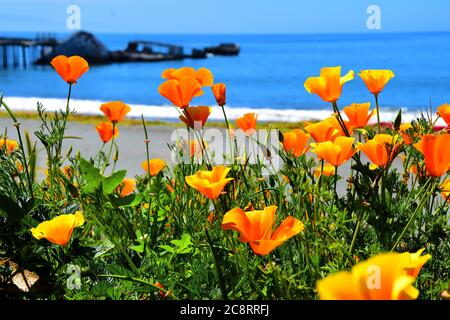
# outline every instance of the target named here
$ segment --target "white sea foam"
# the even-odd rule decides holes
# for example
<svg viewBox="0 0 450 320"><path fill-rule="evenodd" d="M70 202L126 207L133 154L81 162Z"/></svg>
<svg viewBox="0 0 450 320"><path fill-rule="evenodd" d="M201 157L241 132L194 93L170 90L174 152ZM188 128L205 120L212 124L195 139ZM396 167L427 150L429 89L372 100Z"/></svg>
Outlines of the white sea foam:
<svg viewBox="0 0 450 320"><path fill-rule="evenodd" d="M240 107L230 107L226 107L227 116L231 121L247 113L253 112L257 114L259 121L272 121L293 122L315 120L320 120L330 116L332 112L331 108L322 110L279 109ZM41 102L47 111L54 111L65 108L66 103L65 99L31 97L5 97L5 101L12 110L29 111L35 111L37 106L37 102ZM128 116L138 118L143 114L146 119L153 120L164 120L173 121L178 119L179 113L174 106L160 106L137 104L130 104L131 110ZM75 110L77 114L92 115L103 115L99 108L104 101L98 100L84 100L72 99L70 105L71 109ZM397 114L398 110L384 108L380 114L381 121L386 122L390 122L394 120ZM402 117L402 122L409 122L419 116L420 111L409 111L403 108ZM223 115L220 107L214 107L209 119L212 120L223 120ZM441 118L436 125L445 125ZM376 117L372 117L371 123L376 122Z"/></svg>

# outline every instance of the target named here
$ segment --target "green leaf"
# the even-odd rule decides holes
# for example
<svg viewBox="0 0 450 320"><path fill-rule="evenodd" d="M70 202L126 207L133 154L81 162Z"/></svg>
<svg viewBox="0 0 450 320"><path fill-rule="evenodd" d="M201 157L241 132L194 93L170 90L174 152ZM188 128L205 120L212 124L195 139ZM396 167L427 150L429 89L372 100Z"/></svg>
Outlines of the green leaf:
<svg viewBox="0 0 450 320"><path fill-rule="evenodd" d="M87 193L90 193L94 191L99 187L102 180L102 177L99 169L94 167L92 163L85 159L81 158L80 157L79 164L81 174L86 181L88 183L84 186L83 191Z"/></svg>
<svg viewBox="0 0 450 320"><path fill-rule="evenodd" d="M401 108L398 113L394 122L394 130L398 131L400 129L401 121L402 121Z"/></svg>
<svg viewBox="0 0 450 320"><path fill-rule="evenodd" d="M20 206L11 199L4 195L0 195L0 210L3 210L7 215L9 224L14 224L21 220L25 213L24 212Z"/></svg>
<svg viewBox="0 0 450 320"><path fill-rule="evenodd" d="M103 195L108 195L114 192L114 190L118 187L125 177L127 172L126 170L121 170L114 173L110 176L108 177L104 177L102 183Z"/></svg>
<svg viewBox="0 0 450 320"><path fill-rule="evenodd" d="M79 197L79 193L77 188L71 183L68 183L67 186L69 191L72 196L72 197L76 198Z"/></svg>
<svg viewBox="0 0 450 320"><path fill-rule="evenodd" d="M110 282L104 281L100 281L95 284L92 288L90 293L95 297L103 297L108 298L112 300L121 300L122 294L123 289L120 287L116 287L112 286Z"/></svg>
<svg viewBox="0 0 450 320"><path fill-rule="evenodd" d="M135 206L141 203L143 199L143 196L140 194L131 194L127 196L126 197L114 199L111 201L114 206L119 207Z"/></svg>
<svg viewBox="0 0 450 320"><path fill-rule="evenodd" d="M158 246L167 252L172 253L172 254L175 253L175 249L172 247L168 245L160 245Z"/></svg>
<svg viewBox="0 0 450 320"><path fill-rule="evenodd" d="M176 253L181 254L185 254L190 252L194 249L190 246L192 246L191 237L190 235L185 233L185 234L182 235L180 240L172 240L171 243L175 245L176 249L175 248Z"/></svg>
<svg viewBox="0 0 450 320"><path fill-rule="evenodd" d="M144 242L142 234L140 230L137 230L136 233L136 238L134 241L138 243L138 245L134 245L129 247L131 249L139 253L145 252L144 251Z"/></svg>
<svg viewBox="0 0 450 320"><path fill-rule="evenodd" d="M278 131L278 138L280 143L283 143L284 141L284 137L281 131Z"/></svg>

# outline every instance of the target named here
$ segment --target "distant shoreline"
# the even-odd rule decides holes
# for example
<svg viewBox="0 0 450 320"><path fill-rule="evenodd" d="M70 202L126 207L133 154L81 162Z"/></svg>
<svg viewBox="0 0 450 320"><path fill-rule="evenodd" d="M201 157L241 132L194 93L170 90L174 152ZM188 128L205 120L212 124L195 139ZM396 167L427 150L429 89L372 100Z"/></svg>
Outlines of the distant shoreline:
<svg viewBox="0 0 450 320"><path fill-rule="evenodd" d="M246 107L232 107L226 107L227 116L230 120L234 120L246 113L252 112L256 113L260 122L277 122L294 123L308 121L321 120L332 115L332 109L314 110L287 109L252 108ZM167 124L174 123L178 123L179 112L174 107L169 105L163 106L137 104L130 104L131 110L127 118L139 120L142 114L147 121L160 122ZM36 111L37 102L42 103L46 111L53 112L65 107L66 99L31 97L4 97L5 101L13 111L32 113ZM72 99L70 105L71 109L75 110L76 114L86 117L90 116L97 117L103 115L99 109L100 105L106 101L98 100L88 100ZM390 122L394 120L397 114L398 110L389 110L382 108L380 116L382 122ZM209 118L209 122L219 122L223 121L223 116L221 108L217 106L211 106L213 110ZM402 122L409 122L416 118L420 115L420 111L411 111L403 110L402 115ZM444 125L444 123L440 118L437 125ZM370 123L374 124L375 118Z"/></svg>
<svg viewBox="0 0 450 320"><path fill-rule="evenodd" d="M266 32L242 33L238 32L232 33L195 33L163 32L153 33L149 32L129 31L119 32L121 31L113 32L98 31L94 30L95 34L102 35L127 35L150 36L229 36L301 36L346 35L367 35L371 36L384 35L405 35L428 34L449 34L450 30L433 30L399 31L400 30L393 31L379 30L375 33L368 29L367 31L359 32ZM12 35L25 34L36 35L36 30L0 30L0 34ZM64 31L46 30L59 36L63 36L70 35L71 32Z"/></svg>

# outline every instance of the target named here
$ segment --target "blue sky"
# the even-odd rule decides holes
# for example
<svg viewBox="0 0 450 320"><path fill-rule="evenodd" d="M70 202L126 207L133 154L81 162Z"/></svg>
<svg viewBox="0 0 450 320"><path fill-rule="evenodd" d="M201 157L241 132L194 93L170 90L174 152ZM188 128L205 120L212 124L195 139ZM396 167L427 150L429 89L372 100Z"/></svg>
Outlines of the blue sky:
<svg viewBox="0 0 450 320"><path fill-rule="evenodd" d="M0 6L0 31L28 31L35 32L42 31L67 32L66 21L69 15L65 11L70 4L79 5L81 12L81 28L93 32L120 33L195 33L199 34L230 33L299 33L370 32L366 26L367 15L366 10L368 6L374 4L381 8L381 32L428 31L450 31L450 0L423 1L419 0L347 0L343 1L333 0L162 0L125 0L119 1L101 0L2 0Z"/></svg>

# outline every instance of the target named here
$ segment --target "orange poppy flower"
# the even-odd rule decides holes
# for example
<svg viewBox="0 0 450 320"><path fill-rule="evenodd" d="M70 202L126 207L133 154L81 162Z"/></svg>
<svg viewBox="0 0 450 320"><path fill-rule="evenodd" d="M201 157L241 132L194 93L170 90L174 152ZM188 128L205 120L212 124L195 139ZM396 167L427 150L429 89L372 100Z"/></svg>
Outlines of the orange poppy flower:
<svg viewBox="0 0 450 320"><path fill-rule="evenodd" d="M166 185L167 190L172 193L173 192L176 190L174 189L176 185L176 183L174 179L171 179Z"/></svg>
<svg viewBox="0 0 450 320"><path fill-rule="evenodd" d="M214 78L212 73L209 69L205 68L198 68L196 76L197 82L198 80L202 87L208 86L212 86L214 82Z"/></svg>
<svg viewBox="0 0 450 320"><path fill-rule="evenodd" d="M320 69L320 77L311 77L306 80L304 84L305 89L310 93L317 94L320 98L326 102L333 102L337 101L340 97L342 90L343 84L353 79L354 78L354 74L353 70L349 71L344 77L341 77L341 66L337 66L335 67L327 67Z"/></svg>
<svg viewBox="0 0 450 320"><path fill-rule="evenodd" d="M361 70L358 74L362 79L365 83L369 91L373 94L378 94L382 91L384 87L395 75L391 70Z"/></svg>
<svg viewBox="0 0 450 320"><path fill-rule="evenodd" d="M141 166L145 171L150 173L150 176L156 176L166 165L166 163L162 160L158 158L153 159L149 160L149 162L145 161L141 164Z"/></svg>
<svg viewBox="0 0 450 320"><path fill-rule="evenodd" d="M411 123L400 124L399 132L403 140L403 143L408 145L413 143L413 138L408 132L409 129L413 127L412 126Z"/></svg>
<svg viewBox="0 0 450 320"><path fill-rule="evenodd" d="M117 190L120 192L119 197L125 197L133 193L136 186L136 180L131 178L124 178L122 182L118 187Z"/></svg>
<svg viewBox="0 0 450 320"><path fill-rule="evenodd" d="M369 159L374 165L370 169L374 169L378 167L384 167L392 161L395 154L399 146L398 139L397 135L393 136L386 134L376 134L373 139L369 140L364 144L358 144L357 148L363 152Z"/></svg>
<svg viewBox="0 0 450 320"><path fill-rule="evenodd" d="M334 176L335 174L336 169L335 166L327 163L325 163L322 171L322 166L318 166L314 171L314 175L315 177L319 177L322 174L326 176Z"/></svg>
<svg viewBox="0 0 450 320"><path fill-rule="evenodd" d="M214 82L214 78L212 73L209 69L205 68L200 68L196 71L193 67L183 67L178 69L172 68L164 70L162 74L163 79L173 80L171 79L179 80L184 77L192 77L196 79L202 87L207 86L212 86Z"/></svg>
<svg viewBox="0 0 450 320"><path fill-rule="evenodd" d="M307 144L310 135L306 133L300 129L296 129L291 131L284 133L283 136L283 144L286 151L292 154L296 157L299 157L304 154L309 150L309 146Z"/></svg>
<svg viewBox="0 0 450 320"><path fill-rule="evenodd" d="M417 277L421 269L426 262L430 259L431 259L431 255L430 254L422 255L422 252L426 249L422 248L417 251L418 252L412 253L403 253L402 256L405 262L406 266L406 271L408 275L413 277Z"/></svg>
<svg viewBox="0 0 450 320"><path fill-rule="evenodd" d="M131 109L129 106L121 101L111 101L113 102L108 102L101 105L100 109L105 115L112 123L117 123L123 120L123 119L126 115Z"/></svg>
<svg viewBox="0 0 450 320"><path fill-rule="evenodd" d="M410 172L415 175L420 175L422 177L423 175L421 171L418 170L420 170L418 165L416 164L411 164L410 168Z"/></svg>
<svg viewBox="0 0 450 320"><path fill-rule="evenodd" d="M217 83L212 86L212 90L215 97L216 101L219 106L224 106L226 103L226 85L223 83Z"/></svg>
<svg viewBox="0 0 450 320"><path fill-rule="evenodd" d="M106 143L112 139L113 133L113 126L111 122L100 122L96 127L96 129L103 143ZM114 127L114 138L115 138L119 135L118 126Z"/></svg>
<svg viewBox="0 0 450 320"><path fill-rule="evenodd" d="M241 242L248 242L254 253L260 255L266 255L290 238L304 230L304 224L297 219L291 216L285 218L278 228L273 233L273 227L276 220L275 212L278 206L269 206L262 210L258 210L245 212L239 208L235 208L227 212L223 218L222 227L223 230L234 230L239 232Z"/></svg>
<svg viewBox="0 0 450 320"><path fill-rule="evenodd" d="M183 109L183 114L178 117L188 126L193 129L196 129L203 128L209 116L212 111L212 108L205 106L200 106L196 107L188 107Z"/></svg>
<svg viewBox="0 0 450 320"><path fill-rule="evenodd" d="M442 197L448 201L450 202L450 179L445 179L440 185L441 193Z"/></svg>
<svg viewBox="0 0 450 320"><path fill-rule="evenodd" d="M161 76L163 79L172 80L174 79L177 80L179 79L172 75L178 69L174 68L170 68L163 70ZM190 67L183 67L184 71L184 76L190 76L195 78L195 69Z"/></svg>
<svg viewBox="0 0 450 320"><path fill-rule="evenodd" d="M51 220L42 222L35 228L30 229L34 238L39 239L45 238L52 243L64 246L68 243L71 237L74 228L80 226L84 224L84 218L81 212L78 211L74 214L66 214L60 215L56 217Z"/></svg>
<svg viewBox="0 0 450 320"><path fill-rule="evenodd" d="M230 169L223 166L214 166L211 171L205 171L201 170L194 174L190 176L186 176L185 180L188 185L197 190L209 199L216 200L219 196L228 182L234 179L232 178L226 178L227 175Z"/></svg>
<svg viewBox="0 0 450 320"><path fill-rule="evenodd" d="M62 168L62 171L64 174L68 179L72 179L74 177L75 173L75 168L71 165L67 165Z"/></svg>
<svg viewBox="0 0 450 320"><path fill-rule="evenodd" d="M354 138L350 137L337 137L333 142L327 141L320 143L313 143L310 145L314 148L313 152L317 154L318 158L323 159L332 165L337 166L341 165L347 161L353 156L356 151L353 147Z"/></svg>
<svg viewBox="0 0 450 320"><path fill-rule="evenodd" d="M306 126L305 129L317 143L319 143L327 141L333 141L336 137L341 135L339 130L334 126L334 124L327 120L322 120L322 121Z"/></svg>
<svg viewBox="0 0 450 320"><path fill-rule="evenodd" d="M17 141L3 138L0 138L0 150L4 148L5 148L6 153L9 154L16 150L18 147L19 146Z"/></svg>
<svg viewBox="0 0 450 320"><path fill-rule="evenodd" d="M350 121L350 125L355 128L364 128L368 123L371 117L376 114L376 109L372 110L369 114L370 102L366 103L361 103L363 104L354 103L342 109L347 116Z"/></svg>
<svg viewBox="0 0 450 320"><path fill-rule="evenodd" d="M68 57L64 55L60 55L52 59L51 64L59 75L65 81L69 84L76 84L76 82L83 74L89 70L89 66L87 61L83 58L79 56L74 56Z"/></svg>
<svg viewBox="0 0 450 320"><path fill-rule="evenodd" d="M413 145L418 150L424 155L425 163L427 174L435 177L439 177L446 173L449 169L450 163L450 134L436 135L427 134L423 135L421 141Z"/></svg>
<svg viewBox="0 0 450 320"><path fill-rule="evenodd" d="M23 172L24 167L23 167L22 163L18 160L16 160L15 163L17 171L18 172L20 173Z"/></svg>
<svg viewBox="0 0 450 320"><path fill-rule="evenodd" d="M363 262L359 263L352 268L351 272L341 271L317 282L317 289L320 299L325 300L410 300L418 298L419 292L413 285L422 267L431 257L430 255L421 256L423 248L415 253L386 253L377 255Z"/></svg>
<svg viewBox="0 0 450 320"><path fill-rule="evenodd" d="M165 290L165 286L159 282L156 282L154 285L159 288ZM168 293L166 294L164 291L160 290L159 293L160 297L165 298L167 297Z"/></svg>
<svg viewBox="0 0 450 320"><path fill-rule="evenodd" d="M243 130L246 135L251 135L255 132L257 119L257 115L254 113L248 113L243 115L243 116L236 119L236 125L242 130Z"/></svg>
<svg viewBox="0 0 450 320"><path fill-rule="evenodd" d="M345 132L339 122L335 115L331 117L327 118L326 117L325 121L328 121L338 132L334 134L333 139L339 136L346 136ZM353 128L350 123L350 121L348 121L344 120L344 124L348 132L350 136L351 135L353 134Z"/></svg>
<svg viewBox="0 0 450 320"><path fill-rule="evenodd" d="M201 85L195 78L191 77L183 77L178 80L173 79L163 82L158 88L158 92L164 97L170 101L176 106L180 108L184 108L188 107L193 97L198 95L201 91Z"/></svg>
<svg viewBox="0 0 450 320"><path fill-rule="evenodd" d="M191 159L192 158L196 156L200 156L202 153L203 145L204 143L205 149L209 146L208 145L206 141L202 141L202 143L200 143L196 140L191 140L190 142L190 146L189 151Z"/></svg>
<svg viewBox="0 0 450 320"><path fill-rule="evenodd" d="M437 108L437 115L438 115L446 122L447 126L450 126L450 105L447 103L442 105Z"/></svg>

